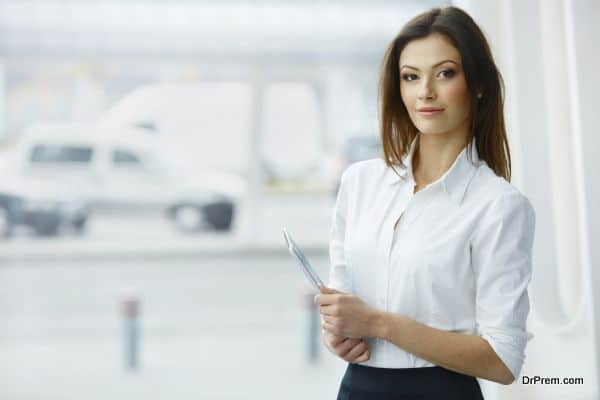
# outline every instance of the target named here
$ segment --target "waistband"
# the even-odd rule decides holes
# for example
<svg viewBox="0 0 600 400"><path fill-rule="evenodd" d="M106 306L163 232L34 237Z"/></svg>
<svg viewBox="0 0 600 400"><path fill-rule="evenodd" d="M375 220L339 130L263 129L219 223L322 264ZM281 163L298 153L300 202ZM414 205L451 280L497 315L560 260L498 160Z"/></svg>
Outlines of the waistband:
<svg viewBox="0 0 600 400"><path fill-rule="evenodd" d="M369 393L413 395L430 396L434 399L437 395L444 399L483 399L479 383L475 377L462 374L438 366L415 368L381 368L365 366L357 364L349 364L342 381L342 386L358 392Z"/></svg>

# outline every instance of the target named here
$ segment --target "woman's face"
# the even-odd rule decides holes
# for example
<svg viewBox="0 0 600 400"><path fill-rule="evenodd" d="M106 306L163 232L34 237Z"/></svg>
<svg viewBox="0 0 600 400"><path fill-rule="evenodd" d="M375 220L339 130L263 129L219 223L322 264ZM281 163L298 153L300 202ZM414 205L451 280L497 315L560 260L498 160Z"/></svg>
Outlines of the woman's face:
<svg viewBox="0 0 600 400"><path fill-rule="evenodd" d="M466 135L469 126L470 108L470 95L461 63L461 57L459 52L449 41L446 37L440 34L434 33L424 38L411 41L405 46L400 55L399 65L400 71L400 90L402 99L412 121L419 131L425 134L439 134Z"/></svg>

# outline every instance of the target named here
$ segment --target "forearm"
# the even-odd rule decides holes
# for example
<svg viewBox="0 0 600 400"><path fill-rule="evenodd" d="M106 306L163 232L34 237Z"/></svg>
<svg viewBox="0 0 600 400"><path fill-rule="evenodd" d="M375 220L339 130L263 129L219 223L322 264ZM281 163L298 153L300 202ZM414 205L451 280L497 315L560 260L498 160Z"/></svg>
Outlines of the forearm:
<svg viewBox="0 0 600 400"><path fill-rule="evenodd" d="M374 317L374 330L373 335L390 342L406 351L430 362L456 372L485 379L503 384L510 384L513 380L512 374L496 354L487 341L478 336L440 330L425 325L404 316L385 312L377 311Z"/></svg>

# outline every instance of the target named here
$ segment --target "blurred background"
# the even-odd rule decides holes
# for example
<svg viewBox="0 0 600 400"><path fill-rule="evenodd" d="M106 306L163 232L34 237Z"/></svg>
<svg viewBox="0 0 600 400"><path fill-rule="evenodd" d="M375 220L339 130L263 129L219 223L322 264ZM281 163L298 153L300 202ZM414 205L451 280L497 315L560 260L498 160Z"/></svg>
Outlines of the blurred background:
<svg viewBox="0 0 600 400"><path fill-rule="evenodd" d="M600 283L598 239L600 235L600 172L597 100L600 57L598 52L600 4L593 0L470 1L396 0L221 0L0 0L0 391L1 399L126 399L136 398L275 399L334 398L346 364L320 347L311 290L286 251L281 229L286 226L323 277L327 277L329 225L340 173L352 162L379 156L377 84L384 48L411 17L434 6L455 5L467 10L484 29L505 80L507 121L513 161L513 183L533 202L537 217L529 330L533 333L522 375L583 379L583 385L531 385L519 381L508 387L480 380L487 399L599 399Z"/></svg>

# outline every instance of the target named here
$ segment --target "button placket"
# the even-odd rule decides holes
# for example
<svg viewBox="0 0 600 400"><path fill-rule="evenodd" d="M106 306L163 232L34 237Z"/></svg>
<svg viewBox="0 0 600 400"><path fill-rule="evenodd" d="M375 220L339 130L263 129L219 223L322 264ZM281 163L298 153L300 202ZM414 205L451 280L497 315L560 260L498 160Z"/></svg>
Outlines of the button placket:
<svg viewBox="0 0 600 400"><path fill-rule="evenodd" d="M401 224L404 230L414 223L414 222L420 215L433 199L435 197L437 189L436 187L431 187L427 186L427 187L416 193L411 200L410 205L407 210L408 212L404 214L404 220Z"/></svg>
<svg viewBox="0 0 600 400"><path fill-rule="evenodd" d="M389 237L386 248L386 258L385 263L386 269L385 292L385 309L388 310L388 306L390 285L390 281L389 277L392 269L392 253L395 242L400 231L405 222L406 216L410 211L414 197L411 186L407 185L403 190L399 191L399 195L397 196L398 202L397 206L393 208L384 236L387 240ZM398 221L398 226L395 225Z"/></svg>
<svg viewBox="0 0 600 400"><path fill-rule="evenodd" d="M391 263L391 257L395 236L395 232L394 227L399 217L404 216L413 197L412 188L408 185L398 191L391 201L397 204L392 205L390 213L386 217L384 224L382 235L382 245L383 265L380 284L377 288L385 288L377 291L379 292L377 301L380 308L388 312L388 310ZM381 345L383 362L387 362L387 342L382 339L378 339Z"/></svg>
<svg viewBox="0 0 600 400"><path fill-rule="evenodd" d="M394 230L395 219L392 224L392 239L388 254L388 277L391 266L392 249L397 240L396 236L403 232L407 231L410 227L432 200L435 195L435 187L427 187L414 194L412 188L410 189L409 198L404 209L400 210L400 213L396 212L399 218L398 225ZM413 368L416 367L416 361L417 357L410 353L407 353L410 364ZM389 299L389 280L388 278L386 294Z"/></svg>
<svg viewBox="0 0 600 400"><path fill-rule="evenodd" d="M408 215L411 213L412 205L414 201L414 196L410 187L410 185L403 189L406 193L401 193L399 197L398 206L395 207L391 215L390 222L386 230L386 239L389 238L388 246L386 248L386 254L387 258L386 263L389 267L391 263L391 259L392 249L396 233L396 230L400 230L405 223ZM403 202L402 199L407 198L409 199ZM396 222L398 222L398 226L396 227Z"/></svg>

